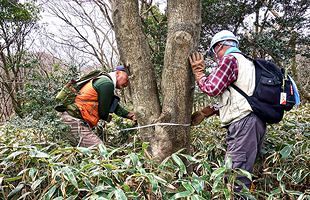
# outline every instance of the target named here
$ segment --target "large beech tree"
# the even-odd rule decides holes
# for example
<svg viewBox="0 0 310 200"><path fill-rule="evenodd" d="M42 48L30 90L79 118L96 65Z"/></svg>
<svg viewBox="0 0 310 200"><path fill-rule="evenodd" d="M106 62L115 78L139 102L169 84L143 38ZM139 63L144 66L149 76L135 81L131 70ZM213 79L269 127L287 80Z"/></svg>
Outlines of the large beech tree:
<svg viewBox="0 0 310 200"><path fill-rule="evenodd" d="M198 46L201 23L201 4L200 0L167 0L167 6L168 28L161 87L162 97L160 101L155 75L154 66L151 60L151 55L147 40L143 31L141 19L139 15L139 5L138 0L130 0L124 1L112 0L112 15L119 53L122 62L130 65L132 98L135 110L140 125L144 125L156 123L166 123L189 124L192 108L194 85L194 79L188 61L188 57ZM162 160L173 153L181 149L189 150L190 136L190 126L154 126L148 128L140 129L140 133L142 140L149 142L150 146L149 151L156 160Z"/></svg>

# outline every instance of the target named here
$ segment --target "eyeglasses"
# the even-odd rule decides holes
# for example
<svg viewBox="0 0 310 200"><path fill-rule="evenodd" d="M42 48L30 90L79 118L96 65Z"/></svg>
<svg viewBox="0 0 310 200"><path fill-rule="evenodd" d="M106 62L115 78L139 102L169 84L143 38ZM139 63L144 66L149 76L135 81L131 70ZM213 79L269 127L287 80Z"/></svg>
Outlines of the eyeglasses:
<svg viewBox="0 0 310 200"><path fill-rule="evenodd" d="M220 48L217 49L217 51L215 51L215 47L219 45L218 44L214 45L214 49L212 46L209 51L209 56L213 58L214 56L217 57L217 54L221 49L224 45L224 43L219 43L222 45L218 47Z"/></svg>
<svg viewBox="0 0 310 200"><path fill-rule="evenodd" d="M213 47L211 48L210 48L208 52L208 57L209 55L212 59L214 57L215 53L215 51Z"/></svg>

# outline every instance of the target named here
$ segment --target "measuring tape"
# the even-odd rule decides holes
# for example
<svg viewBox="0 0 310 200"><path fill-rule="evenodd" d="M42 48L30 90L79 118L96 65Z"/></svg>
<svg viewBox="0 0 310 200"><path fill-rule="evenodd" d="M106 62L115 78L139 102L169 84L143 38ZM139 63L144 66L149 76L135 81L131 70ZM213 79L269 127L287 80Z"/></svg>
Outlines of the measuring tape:
<svg viewBox="0 0 310 200"><path fill-rule="evenodd" d="M119 130L118 132L128 131L131 130L135 130L139 129L152 127L155 126L182 126L187 127L191 125L192 124L185 124L169 123L156 123L154 124L145 125L141 126L135 127L123 129Z"/></svg>

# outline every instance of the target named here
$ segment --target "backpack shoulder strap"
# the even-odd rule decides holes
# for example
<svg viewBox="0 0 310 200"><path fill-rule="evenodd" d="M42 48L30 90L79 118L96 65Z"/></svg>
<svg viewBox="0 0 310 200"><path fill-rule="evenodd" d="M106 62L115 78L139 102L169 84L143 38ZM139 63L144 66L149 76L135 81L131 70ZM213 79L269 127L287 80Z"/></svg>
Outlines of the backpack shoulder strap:
<svg viewBox="0 0 310 200"><path fill-rule="evenodd" d="M242 90L237 86L233 83L229 86L231 86L233 88L243 96L244 96L247 100L249 96ZM233 53L237 53L242 55L246 58L253 62L255 61L254 59L247 55L241 52L230 52Z"/></svg>
<svg viewBox="0 0 310 200"><path fill-rule="evenodd" d="M232 87L243 96L247 99L250 97L246 94L246 93L233 83L230 85Z"/></svg>
<svg viewBox="0 0 310 200"><path fill-rule="evenodd" d="M107 73L104 72L102 73L92 79L104 77L105 76L112 80L111 76Z"/></svg>
<svg viewBox="0 0 310 200"><path fill-rule="evenodd" d="M82 86L91 80L94 80L99 78L105 76L112 80L112 79L108 73L102 72L97 74L92 77L90 77L86 79L81 81L77 81L77 85L81 87Z"/></svg>

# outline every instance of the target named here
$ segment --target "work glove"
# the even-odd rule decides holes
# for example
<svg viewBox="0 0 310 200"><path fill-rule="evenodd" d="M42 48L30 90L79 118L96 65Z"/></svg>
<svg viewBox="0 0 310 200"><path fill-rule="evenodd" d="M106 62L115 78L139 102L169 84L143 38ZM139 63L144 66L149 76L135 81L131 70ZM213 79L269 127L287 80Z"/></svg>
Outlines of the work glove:
<svg viewBox="0 0 310 200"><path fill-rule="evenodd" d="M208 106L199 111L194 112L191 116L191 125L194 126L199 125L204 119L216 114L218 115L219 113L219 111L215 108L212 106Z"/></svg>
<svg viewBox="0 0 310 200"><path fill-rule="evenodd" d="M136 116L134 112L129 112L127 116L127 118L131 120L136 124L137 122Z"/></svg>
<svg viewBox="0 0 310 200"><path fill-rule="evenodd" d="M204 59L202 54L198 52L194 52L189 58L190 63L191 65L192 71L195 76L195 80L198 82L203 76L205 76L204 72L206 67L205 64Z"/></svg>

